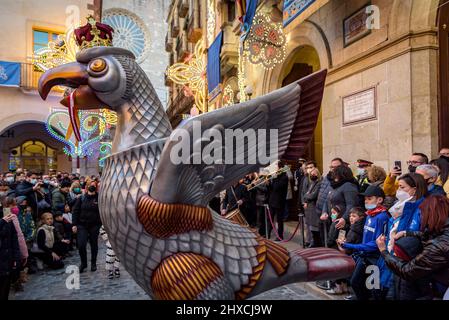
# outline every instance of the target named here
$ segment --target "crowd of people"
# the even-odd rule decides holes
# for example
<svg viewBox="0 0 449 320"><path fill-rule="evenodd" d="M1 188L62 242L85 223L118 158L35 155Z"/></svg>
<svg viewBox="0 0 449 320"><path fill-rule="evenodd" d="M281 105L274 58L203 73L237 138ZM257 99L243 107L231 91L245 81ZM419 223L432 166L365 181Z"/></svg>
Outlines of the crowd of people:
<svg viewBox="0 0 449 320"><path fill-rule="evenodd" d="M284 241L284 223L295 200L304 232L304 246L334 248L353 257L356 267L351 278L332 281L330 289L327 283L317 283L318 287L327 290L329 294L349 294L344 299L365 300L402 300L442 298L449 285L449 148L442 148L439 158L430 161L423 153L412 153L405 171L400 161L396 161L389 172L368 160L358 159L355 175L348 164L340 158L332 159L327 175L322 175L315 161L299 159L295 170L280 160L274 172L253 173L238 181L210 202L210 207L225 216L237 211L244 216L249 225L265 237L272 238L274 225L274 241ZM106 269L110 280L120 276L120 263L111 246L100 218L98 204L99 176L84 177L77 174L54 172L44 175L20 169L0 175L0 299L7 299L11 287L21 291L28 274L34 273L44 265L53 269L64 268L64 260L77 247L80 258L80 272L84 272L88 266L87 247L88 242L91 250L90 270L94 273L97 269L98 238L100 234L106 242ZM372 286L366 284L373 266L378 270L378 281L373 280Z"/></svg>
<svg viewBox="0 0 449 320"><path fill-rule="evenodd" d="M85 272L88 265L87 256L87 243L89 243L91 255L90 265L92 273L97 270L98 239L102 225L99 212L98 201L98 191L100 187L100 176L85 177L80 175L63 172L53 172L43 175L23 169L19 169L14 172L7 172L0 175L0 300L7 299L11 287L17 291L23 291L23 283L27 281L28 274L32 274L45 267L52 269L59 269L64 267L64 259L73 255L73 251L77 248L81 262L79 269L80 273ZM100 233L109 246L106 267L110 279L120 276L118 259L111 260L110 245L108 241L106 232L103 228Z"/></svg>
<svg viewBox="0 0 449 320"><path fill-rule="evenodd" d="M442 148L439 158L430 161L424 153L412 153L405 171L400 161L396 161L389 172L368 160L358 159L355 174L349 164L337 157L331 161L328 173L323 177L314 160L298 159L297 170L292 170L291 165L278 161L278 171L272 173L250 174L236 183L211 202L210 207L224 215L229 215L238 210L246 219L250 227L258 229L260 234L271 239L273 226L277 224L274 236L274 241L284 241L284 222L288 216L292 201L298 199L299 216L305 217L303 221L305 246L334 248L353 257L357 266L351 278L333 281L330 288L328 282L317 282L317 286L331 294L344 294L347 300L404 300L442 298L449 286L449 148ZM369 278L371 274L379 279Z"/></svg>

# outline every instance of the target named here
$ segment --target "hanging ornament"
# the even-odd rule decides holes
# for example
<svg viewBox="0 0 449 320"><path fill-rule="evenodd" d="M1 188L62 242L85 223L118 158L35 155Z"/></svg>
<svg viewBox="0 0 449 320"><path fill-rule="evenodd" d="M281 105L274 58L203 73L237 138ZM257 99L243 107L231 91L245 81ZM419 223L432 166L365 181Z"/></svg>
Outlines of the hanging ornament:
<svg viewBox="0 0 449 320"><path fill-rule="evenodd" d="M261 65L267 69L271 69L284 61L286 57L286 38L283 32L282 23L276 23L271 20L270 15L266 13L258 12L255 16L250 30L248 36L244 42L244 55L252 64Z"/></svg>

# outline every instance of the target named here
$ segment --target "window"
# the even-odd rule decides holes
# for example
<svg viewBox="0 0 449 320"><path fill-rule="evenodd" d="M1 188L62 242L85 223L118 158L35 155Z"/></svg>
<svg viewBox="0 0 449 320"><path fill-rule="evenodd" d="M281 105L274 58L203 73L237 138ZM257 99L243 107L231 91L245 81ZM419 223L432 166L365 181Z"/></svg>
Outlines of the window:
<svg viewBox="0 0 449 320"><path fill-rule="evenodd" d="M20 167L41 172L48 172L49 169L56 169L57 165L57 150L54 149L44 144L43 142L35 140L28 140L22 144L10 150L9 159L9 170L15 170Z"/></svg>
<svg viewBox="0 0 449 320"><path fill-rule="evenodd" d="M55 41L60 33L51 31L37 30L39 29L33 29L33 52L35 52L40 49L47 47L49 41Z"/></svg>
<svg viewBox="0 0 449 320"><path fill-rule="evenodd" d="M227 7L228 9L228 22L233 22L235 20L236 14L236 7L235 2L234 0L230 0Z"/></svg>

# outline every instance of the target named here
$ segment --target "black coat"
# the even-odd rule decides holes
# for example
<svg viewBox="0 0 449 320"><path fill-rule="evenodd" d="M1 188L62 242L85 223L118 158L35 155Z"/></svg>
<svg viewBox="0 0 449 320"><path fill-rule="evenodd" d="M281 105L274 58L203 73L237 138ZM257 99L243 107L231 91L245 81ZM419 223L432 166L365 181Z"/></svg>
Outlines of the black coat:
<svg viewBox="0 0 449 320"><path fill-rule="evenodd" d="M32 209L35 215L37 216L38 210L37 206L38 200L39 202L37 193L33 190L34 185L28 181L24 180L17 185L15 192L17 197L21 196L25 196L27 199L27 203Z"/></svg>
<svg viewBox="0 0 449 320"><path fill-rule="evenodd" d="M236 185L238 186L228 188L226 191L226 194L224 198L222 208L227 210L228 213L233 210L238 208L237 201L242 199L243 203L240 208L244 210L245 210L248 204L249 196L247 189L244 185L240 184Z"/></svg>
<svg viewBox="0 0 449 320"><path fill-rule="evenodd" d="M13 271L14 267L14 262L16 263L16 267L20 265L20 260L21 256L19 246L17 234L13 222L8 223L4 220L0 218L0 276L8 275Z"/></svg>
<svg viewBox="0 0 449 320"><path fill-rule="evenodd" d="M348 232L346 236L346 242L352 244L358 244L362 243L363 239L363 235L365 222L366 218L363 218L351 225ZM347 253L352 253L351 250L347 250Z"/></svg>
<svg viewBox="0 0 449 320"><path fill-rule="evenodd" d="M307 190L303 190L302 201L303 203L307 203L307 207L305 210L306 223L314 230L311 231L318 231L320 223L320 216L317 212L316 207L316 203L318 196L321 184L320 179L315 181L310 181L307 185ZM306 177L305 180L309 180Z"/></svg>
<svg viewBox="0 0 449 320"><path fill-rule="evenodd" d="M286 198L287 196L289 179L286 173L282 173L276 178L272 180L269 186L269 206L273 208L280 209L284 209L286 204Z"/></svg>
<svg viewBox="0 0 449 320"><path fill-rule="evenodd" d="M96 226L100 227L102 224L99 211L98 202L98 194L92 195L85 194L77 199L74 206L72 210L72 224L75 226L83 226L87 228Z"/></svg>
<svg viewBox="0 0 449 320"><path fill-rule="evenodd" d="M343 214L342 216L349 224L349 211L354 207L362 206L361 200L359 196L359 191L357 183L354 178L354 180L350 182L346 182L334 190L332 187L330 192L327 198L328 204L328 210L330 211L333 207L338 206L340 207Z"/></svg>

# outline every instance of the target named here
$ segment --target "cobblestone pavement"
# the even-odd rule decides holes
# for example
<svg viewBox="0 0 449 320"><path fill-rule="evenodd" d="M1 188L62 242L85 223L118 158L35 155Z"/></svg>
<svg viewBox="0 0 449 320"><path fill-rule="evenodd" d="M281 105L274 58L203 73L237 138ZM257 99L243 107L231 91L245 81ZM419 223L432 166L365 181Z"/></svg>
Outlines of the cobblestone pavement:
<svg viewBox="0 0 449 320"><path fill-rule="evenodd" d="M111 280L107 278L107 272L104 267L105 255L105 248L104 244L100 239L99 244L98 269L95 273L90 271L90 264L84 273L80 274L80 290L73 289L71 290L66 287L66 281L71 273L65 273L66 269L56 270L52 270L44 269L35 274L29 276L29 281L25 283L23 292L11 293L10 299L15 300L45 300L49 299L64 300L146 300L151 298L140 288L126 271L122 268L120 278L115 278ZM335 299L322 293L311 284L295 283L265 292L251 299L270 300L312 300ZM65 259L65 266L79 266L79 257L76 251L73 251L73 256ZM294 240L285 246L289 249L293 249L298 246L299 241L296 236ZM292 231L294 223L287 224L287 234Z"/></svg>

